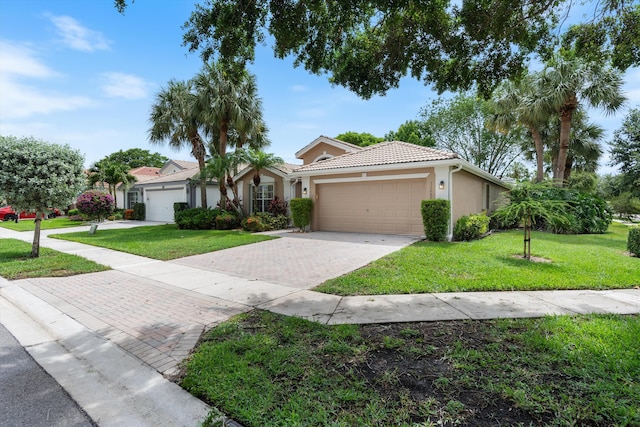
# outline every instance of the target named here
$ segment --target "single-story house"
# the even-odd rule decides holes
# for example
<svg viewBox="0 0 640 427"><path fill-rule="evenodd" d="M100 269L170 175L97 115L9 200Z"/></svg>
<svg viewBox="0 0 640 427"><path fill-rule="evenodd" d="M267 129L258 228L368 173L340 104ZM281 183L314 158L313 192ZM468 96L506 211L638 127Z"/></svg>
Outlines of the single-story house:
<svg viewBox="0 0 640 427"><path fill-rule="evenodd" d="M199 177L200 173L197 162L170 160L152 175L142 175L135 169L129 172L137 178L137 182L127 187L120 185L117 190L123 194L122 200L124 204L123 208L132 209L135 203L141 202L145 203L146 219L150 221L173 222L174 216L174 203L178 202L187 203L193 207L201 205L201 197ZM207 182L207 203L209 207L215 207L220 200L220 196L217 181L212 180Z"/></svg>
<svg viewBox="0 0 640 427"><path fill-rule="evenodd" d="M257 190L252 182L253 170L248 166L240 169L234 178L245 212L264 211L275 197L287 201L297 197L311 198L314 202L311 230L416 235L423 235L424 231L420 209L422 200L439 198L451 200L450 230L460 216L486 211L490 213L495 209L494 202L507 187L505 183L461 158L454 153L397 141L385 142L366 147L361 147L321 135L296 153L296 157L302 161L302 165L285 164L264 170L261 175L261 183ZM147 219L153 221L173 221L173 202L186 202L192 207L200 206L197 163L171 161L160 169L155 177L138 182L127 189L127 201L145 201ZM208 205L214 208L220 199L217 182L211 181L207 186Z"/></svg>

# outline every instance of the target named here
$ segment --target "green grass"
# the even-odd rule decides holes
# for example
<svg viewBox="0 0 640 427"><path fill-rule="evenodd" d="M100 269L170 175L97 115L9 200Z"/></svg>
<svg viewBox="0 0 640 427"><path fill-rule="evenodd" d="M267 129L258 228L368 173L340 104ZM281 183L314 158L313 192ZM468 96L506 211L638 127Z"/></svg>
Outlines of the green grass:
<svg viewBox="0 0 640 427"><path fill-rule="evenodd" d="M71 221L66 217L59 217L41 221L41 230L65 228L82 226L89 224L79 221ZM35 221L32 219L23 219L16 223L12 221L0 221L0 227L2 227L16 231L34 231L35 227Z"/></svg>
<svg viewBox="0 0 640 427"><path fill-rule="evenodd" d="M40 247L40 256L36 258L30 258L32 244L14 239L0 239L0 276L10 280L39 277L59 277L94 272L109 270L110 268L78 256L61 253L47 248Z"/></svg>
<svg viewBox="0 0 640 427"><path fill-rule="evenodd" d="M126 229L98 230L95 235L90 235L86 232L79 232L50 235L49 237L73 241L116 250L159 260L168 260L220 250L276 238L271 236L252 234L247 232L234 230L227 231L217 230L181 230L173 224L154 226L144 226Z"/></svg>
<svg viewBox="0 0 640 427"><path fill-rule="evenodd" d="M343 276L326 282L314 290L322 292L343 295L402 294L436 292L567 289L593 289L626 288L640 285L640 258L630 257L626 252L627 226L613 223L606 234L598 235L558 235L540 232L532 233L532 255L548 259L550 263L532 262L522 259L523 233L519 231L500 232L483 239L470 242L447 243L419 242L376 261L365 267Z"/></svg>
<svg viewBox="0 0 640 427"><path fill-rule="evenodd" d="M245 426L358 426L507 425L574 425L631 426L640 424L640 383L637 376L640 371L640 317L607 315L567 316L515 320L434 322L404 324L328 326L267 312L255 311L237 317L214 328L188 361L181 386Z"/></svg>

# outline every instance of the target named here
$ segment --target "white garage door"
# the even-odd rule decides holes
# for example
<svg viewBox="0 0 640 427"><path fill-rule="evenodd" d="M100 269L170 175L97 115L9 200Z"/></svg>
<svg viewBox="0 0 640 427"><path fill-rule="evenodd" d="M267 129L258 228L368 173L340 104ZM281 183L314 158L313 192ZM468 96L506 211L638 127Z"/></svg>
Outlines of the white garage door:
<svg viewBox="0 0 640 427"><path fill-rule="evenodd" d="M427 198L427 187L425 178L400 180L356 182L321 184L316 186L317 198L317 229L326 231L361 232L387 234L420 235L425 234L420 211L421 201Z"/></svg>
<svg viewBox="0 0 640 427"><path fill-rule="evenodd" d="M169 222L174 222L174 203L179 202L186 202L186 196L185 191L182 187L178 189L146 190L146 220L150 221Z"/></svg>

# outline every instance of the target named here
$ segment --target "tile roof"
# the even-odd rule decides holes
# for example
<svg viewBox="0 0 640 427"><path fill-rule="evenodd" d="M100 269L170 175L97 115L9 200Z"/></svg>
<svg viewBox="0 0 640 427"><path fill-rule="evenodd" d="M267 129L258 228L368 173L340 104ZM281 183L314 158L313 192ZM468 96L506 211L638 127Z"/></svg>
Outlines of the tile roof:
<svg viewBox="0 0 640 427"><path fill-rule="evenodd" d="M450 152L398 141L389 141L365 147L361 150L347 153L339 156L305 165L296 169L296 172L339 169L348 168L422 162L440 160L455 159L459 158L457 154Z"/></svg>
<svg viewBox="0 0 640 427"><path fill-rule="evenodd" d="M135 168L130 170L129 173L135 176L142 175L158 175L160 170L160 168L154 167L149 167L143 166L141 167Z"/></svg>
<svg viewBox="0 0 640 427"><path fill-rule="evenodd" d="M148 180L140 181L136 184L148 184L150 185L164 183L185 181L191 179L198 179L199 175L199 169L197 165L193 167L175 172L175 173L159 175L153 178Z"/></svg>

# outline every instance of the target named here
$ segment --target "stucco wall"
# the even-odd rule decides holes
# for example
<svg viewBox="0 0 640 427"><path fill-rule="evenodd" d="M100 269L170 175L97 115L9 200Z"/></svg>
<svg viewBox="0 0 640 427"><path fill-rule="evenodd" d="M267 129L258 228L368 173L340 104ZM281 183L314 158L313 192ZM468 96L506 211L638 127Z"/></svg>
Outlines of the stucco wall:
<svg viewBox="0 0 640 427"><path fill-rule="evenodd" d="M317 145L305 153L302 159L304 165L314 162L317 158L325 153L332 156L338 156L346 153L348 151L322 142Z"/></svg>

